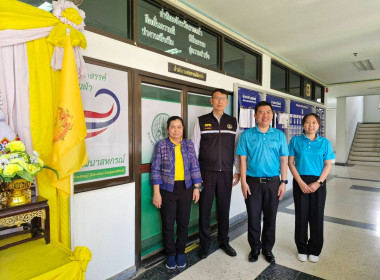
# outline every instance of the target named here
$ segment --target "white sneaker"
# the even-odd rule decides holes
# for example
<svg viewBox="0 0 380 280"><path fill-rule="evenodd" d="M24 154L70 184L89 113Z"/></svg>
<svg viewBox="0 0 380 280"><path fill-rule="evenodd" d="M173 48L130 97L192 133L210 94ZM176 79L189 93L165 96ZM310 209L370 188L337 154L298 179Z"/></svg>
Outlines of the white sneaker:
<svg viewBox="0 0 380 280"><path fill-rule="evenodd" d="M298 260L302 262L306 262L307 260L307 255L305 254L298 254L297 256Z"/></svg>
<svg viewBox="0 0 380 280"><path fill-rule="evenodd" d="M314 255L309 255L309 261L315 263L317 263L319 261L319 257Z"/></svg>

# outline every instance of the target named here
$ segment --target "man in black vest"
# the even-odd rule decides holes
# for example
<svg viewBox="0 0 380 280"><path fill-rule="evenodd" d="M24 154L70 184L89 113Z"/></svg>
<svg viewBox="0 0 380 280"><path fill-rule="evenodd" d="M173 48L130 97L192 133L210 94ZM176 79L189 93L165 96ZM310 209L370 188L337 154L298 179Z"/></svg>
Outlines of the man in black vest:
<svg viewBox="0 0 380 280"><path fill-rule="evenodd" d="M201 248L199 254L202 259L207 258L211 241L210 234L210 215L214 197L216 194L217 206L218 236L219 247L224 250L227 255L232 256L236 256L236 252L229 244L229 239L228 235L229 227L229 215L232 187L239 183L240 178L240 174L236 173L233 176L233 166L235 161L236 172L239 172L239 160L235 158L235 148L237 144L239 135L239 128L236 118L225 114L224 111L228 103L228 95L226 91L222 89L215 89L210 100L214 110L210 113L199 117L195 125L193 139L194 145L198 156L204 188L201 194L199 204L199 229Z"/></svg>

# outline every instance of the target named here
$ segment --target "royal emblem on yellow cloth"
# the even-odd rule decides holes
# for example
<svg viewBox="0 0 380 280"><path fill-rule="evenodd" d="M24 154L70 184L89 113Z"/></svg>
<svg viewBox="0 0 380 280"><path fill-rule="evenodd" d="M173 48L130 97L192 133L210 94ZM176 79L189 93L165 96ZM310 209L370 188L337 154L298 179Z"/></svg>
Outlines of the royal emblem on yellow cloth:
<svg viewBox="0 0 380 280"><path fill-rule="evenodd" d="M71 115L70 114L68 109L65 110L61 107L58 108L58 113L56 117L54 133L54 137L53 142L55 142L59 140L63 140L68 132L72 127L72 123L71 123L73 116Z"/></svg>

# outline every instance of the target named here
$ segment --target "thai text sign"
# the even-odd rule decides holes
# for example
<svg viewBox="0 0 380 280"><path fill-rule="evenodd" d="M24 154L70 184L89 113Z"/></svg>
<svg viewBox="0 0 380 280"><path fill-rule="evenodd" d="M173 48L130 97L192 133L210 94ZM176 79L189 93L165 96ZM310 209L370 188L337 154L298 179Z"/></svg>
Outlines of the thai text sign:
<svg viewBox="0 0 380 280"><path fill-rule="evenodd" d="M200 27L198 27L177 15L157 6L150 2L143 0L138 0L138 21L137 25L138 33L138 42L143 44L171 54L176 55L194 62L202 64L216 69L219 67L218 62L218 37Z"/></svg>
<svg viewBox="0 0 380 280"><path fill-rule="evenodd" d="M195 70L171 63L169 63L168 66L168 71L170 72L179 74L185 76L206 81L206 73L197 71Z"/></svg>

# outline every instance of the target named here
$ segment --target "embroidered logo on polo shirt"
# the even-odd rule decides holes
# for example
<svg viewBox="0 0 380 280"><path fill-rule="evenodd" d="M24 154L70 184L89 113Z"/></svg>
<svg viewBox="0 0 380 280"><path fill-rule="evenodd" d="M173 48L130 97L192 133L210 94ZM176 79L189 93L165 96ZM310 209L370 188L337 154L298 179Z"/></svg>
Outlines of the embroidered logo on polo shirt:
<svg viewBox="0 0 380 280"><path fill-rule="evenodd" d="M212 125L210 124L204 124L204 129L212 129Z"/></svg>
<svg viewBox="0 0 380 280"><path fill-rule="evenodd" d="M234 128L233 127L232 124L227 124L227 128L230 129Z"/></svg>

